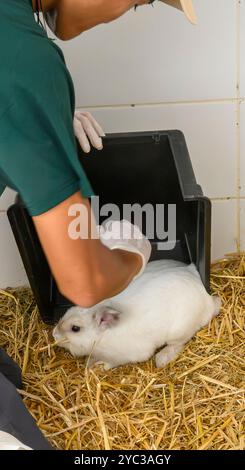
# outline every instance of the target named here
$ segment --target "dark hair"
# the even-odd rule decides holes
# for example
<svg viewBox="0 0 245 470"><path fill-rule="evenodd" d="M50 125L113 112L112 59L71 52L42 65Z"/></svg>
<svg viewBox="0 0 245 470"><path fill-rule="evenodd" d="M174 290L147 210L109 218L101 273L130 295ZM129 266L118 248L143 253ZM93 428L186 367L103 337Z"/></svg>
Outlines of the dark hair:
<svg viewBox="0 0 245 470"><path fill-rule="evenodd" d="M43 13L42 2L42 0L35 0L34 12L36 15L37 21L40 26L44 29L46 30L46 24L42 22L40 16L40 12Z"/></svg>
<svg viewBox="0 0 245 470"><path fill-rule="evenodd" d="M148 0L148 4L152 4L156 1L154 0ZM138 6L137 3L134 7L135 11L136 10ZM152 5L152 6L153 6L154 5Z"/></svg>

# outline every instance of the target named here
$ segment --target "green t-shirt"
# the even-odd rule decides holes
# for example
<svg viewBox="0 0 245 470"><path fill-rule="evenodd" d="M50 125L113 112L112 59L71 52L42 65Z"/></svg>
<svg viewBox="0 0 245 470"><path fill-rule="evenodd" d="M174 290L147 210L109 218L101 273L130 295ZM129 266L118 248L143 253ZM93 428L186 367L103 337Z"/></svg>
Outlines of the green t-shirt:
<svg viewBox="0 0 245 470"><path fill-rule="evenodd" d="M85 198L94 193L78 159L76 141L73 129L73 119L75 104L73 83L70 74L66 67L62 52L53 41L48 38L46 33L35 21L30 0L5 0L0 2L0 194L7 185L19 192L31 216L38 215L52 208L79 190Z"/></svg>

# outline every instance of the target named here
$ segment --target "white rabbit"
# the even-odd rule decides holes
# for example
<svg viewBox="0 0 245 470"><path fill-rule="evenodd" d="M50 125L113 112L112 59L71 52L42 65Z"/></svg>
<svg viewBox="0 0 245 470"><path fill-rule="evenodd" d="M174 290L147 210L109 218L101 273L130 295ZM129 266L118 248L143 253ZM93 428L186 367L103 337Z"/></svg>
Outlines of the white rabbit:
<svg viewBox="0 0 245 470"><path fill-rule="evenodd" d="M53 331L54 338L58 341L59 345L67 349L75 356L89 356L89 366L96 362L103 362L106 369L112 368L124 364L146 361L161 347L155 358L157 367L162 367L175 359L186 343L201 328L208 324L211 319L219 313L221 303L219 297L211 297L204 288L198 272L193 264L187 266L180 262L161 260L149 263L141 277L133 281L124 291L112 298L105 300L90 308L73 307L68 310Z"/></svg>

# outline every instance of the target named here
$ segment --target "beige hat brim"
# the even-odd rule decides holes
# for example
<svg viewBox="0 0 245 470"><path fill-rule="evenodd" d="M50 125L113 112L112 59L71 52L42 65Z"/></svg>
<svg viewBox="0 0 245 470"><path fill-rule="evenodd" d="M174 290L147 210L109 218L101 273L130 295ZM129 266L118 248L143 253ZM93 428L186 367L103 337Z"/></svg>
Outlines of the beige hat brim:
<svg viewBox="0 0 245 470"><path fill-rule="evenodd" d="M184 12L187 18L192 24L196 24L197 22L197 18L193 5L192 0L161 0L162 2L167 4Z"/></svg>

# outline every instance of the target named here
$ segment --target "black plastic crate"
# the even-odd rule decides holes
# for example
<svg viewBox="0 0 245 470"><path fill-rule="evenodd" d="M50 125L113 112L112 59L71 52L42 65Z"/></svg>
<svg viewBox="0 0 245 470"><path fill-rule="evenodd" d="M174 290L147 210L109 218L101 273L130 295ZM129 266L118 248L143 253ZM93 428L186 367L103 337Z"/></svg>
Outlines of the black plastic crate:
<svg viewBox="0 0 245 470"><path fill-rule="evenodd" d="M175 249L159 251L157 245L159 241L156 237L151 241L153 250L151 260L158 259L176 259L187 263L194 262L200 274L205 287L209 291L210 274L211 203L209 199L203 196L202 190L196 181L184 136L180 131L159 131L135 133L111 134L104 138L104 151L93 150L89 157L79 150L79 157L97 196L99 194L100 204L115 203L122 209L124 203L132 204L137 203L141 205L151 203L155 208L157 204L175 204L177 212L177 232ZM47 323L55 323L71 304L59 293L40 244L32 220L18 196L16 201L8 210L8 217L42 318ZM104 219L96 221L100 224Z"/></svg>

